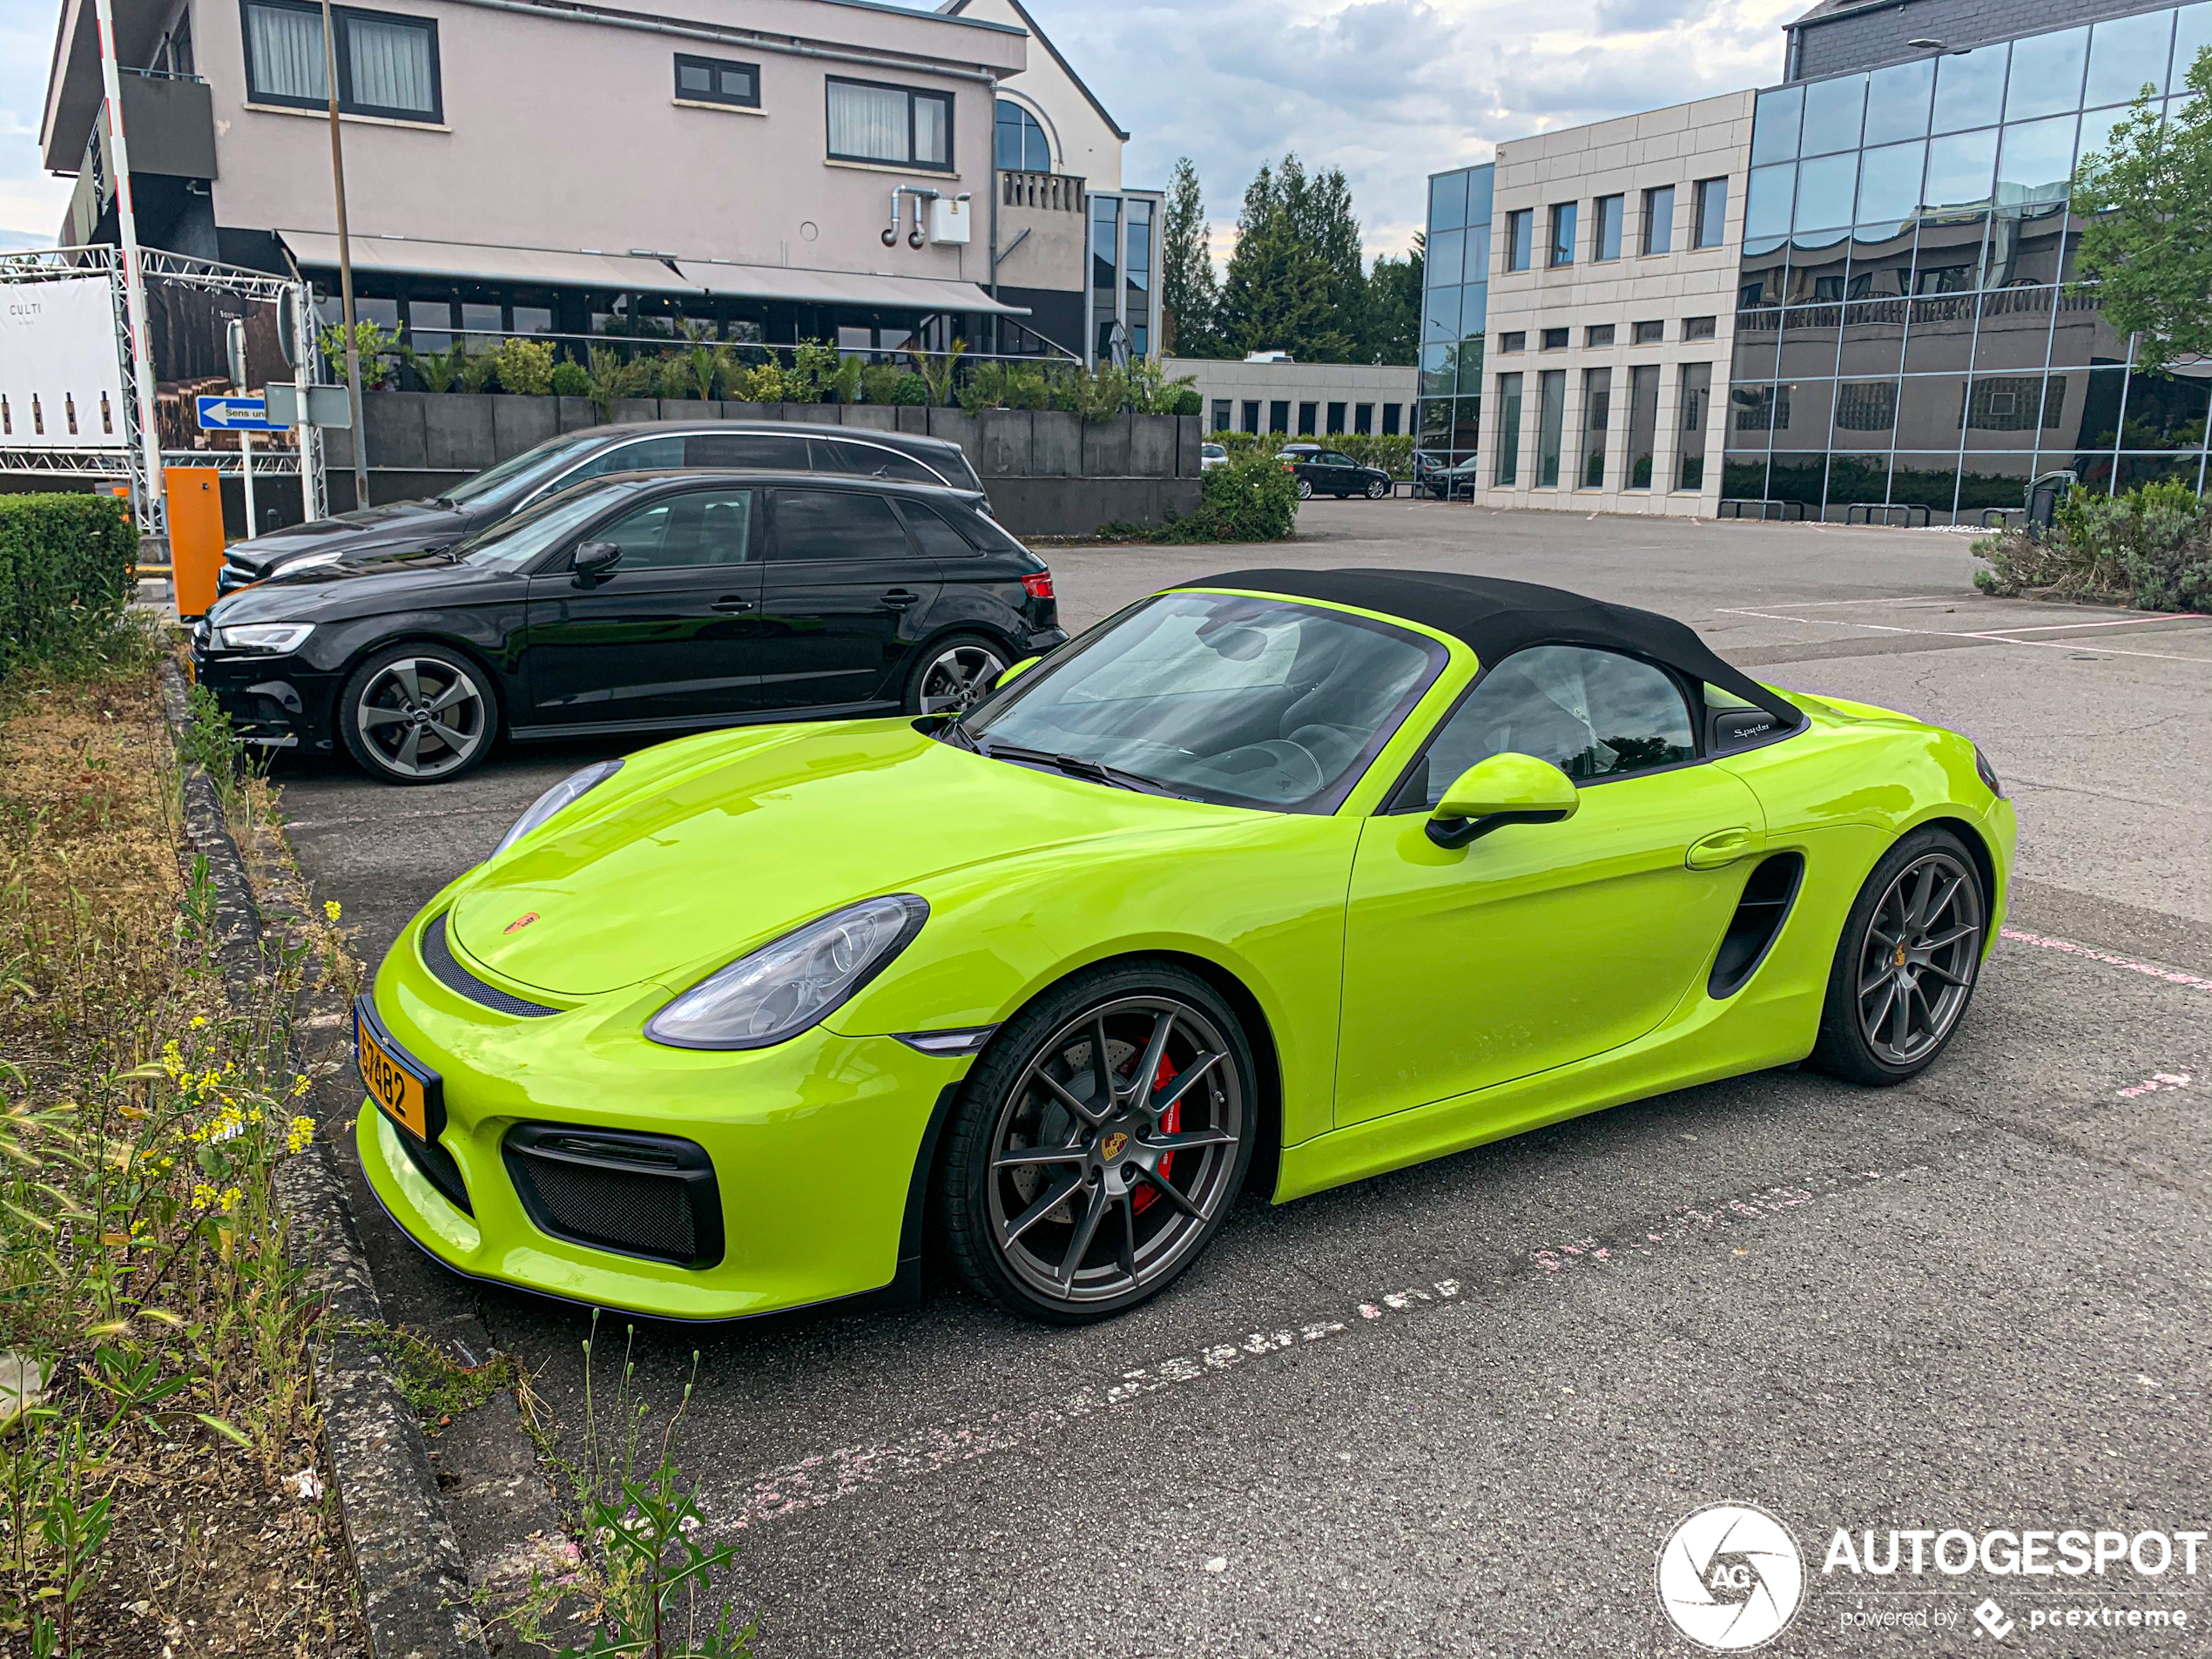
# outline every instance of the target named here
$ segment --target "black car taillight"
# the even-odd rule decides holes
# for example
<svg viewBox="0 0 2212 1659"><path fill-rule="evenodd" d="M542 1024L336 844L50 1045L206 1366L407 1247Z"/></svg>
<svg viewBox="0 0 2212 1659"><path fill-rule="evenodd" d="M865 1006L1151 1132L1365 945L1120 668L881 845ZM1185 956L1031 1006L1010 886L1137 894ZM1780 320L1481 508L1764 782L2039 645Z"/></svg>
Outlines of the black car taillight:
<svg viewBox="0 0 2212 1659"><path fill-rule="evenodd" d="M1054 599L1055 596L1051 573L1048 570L1023 575L1021 578L1021 584L1028 598L1041 600Z"/></svg>

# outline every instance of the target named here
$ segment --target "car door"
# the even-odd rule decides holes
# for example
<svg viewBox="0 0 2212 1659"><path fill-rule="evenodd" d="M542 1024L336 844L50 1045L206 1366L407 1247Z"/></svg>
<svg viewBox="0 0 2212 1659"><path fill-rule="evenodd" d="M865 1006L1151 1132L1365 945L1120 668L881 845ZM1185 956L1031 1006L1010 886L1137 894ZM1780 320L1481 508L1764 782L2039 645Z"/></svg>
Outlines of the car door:
<svg viewBox="0 0 2212 1659"><path fill-rule="evenodd" d="M892 683L921 617L934 607L942 584L935 561L916 551L886 494L857 483L841 486L826 481L818 487L779 487L770 491L772 529L760 614L762 707L802 709L867 703L898 695Z"/></svg>
<svg viewBox="0 0 2212 1659"><path fill-rule="evenodd" d="M1765 828L1756 794L1730 772L1698 761L1689 703L1671 675L1635 658L1576 647L1538 646L1516 653L1489 671L1443 725L1386 813L1366 823L1349 887L1337 1122L1359 1122L1451 1098L1603 1053L1650 1032L1700 980L1732 914ZM1468 765L1502 752L1527 752L1561 766L1579 786L1578 812L1563 821L1504 826L1455 851L1437 846L1425 833L1428 809Z"/></svg>
<svg viewBox="0 0 2212 1659"><path fill-rule="evenodd" d="M1358 464L1341 452L1325 451L1318 458L1325 471L1326 483L1316 485L1334 493L1353 493L1364 487L1364 479L1360 477Z"/></svg>
<svg viewBox="0 0 2212 1659"><path fill-rule="evenodd" d="M529 619L523 667L535 725L571 726L633 723L696 723L747 711L758 705L759 490L750 487L689 489L658 494L583 533L578 543L610 541L623 550L617 563L600 576L579 577L569 566L573 550L529 580Z"/></svg>

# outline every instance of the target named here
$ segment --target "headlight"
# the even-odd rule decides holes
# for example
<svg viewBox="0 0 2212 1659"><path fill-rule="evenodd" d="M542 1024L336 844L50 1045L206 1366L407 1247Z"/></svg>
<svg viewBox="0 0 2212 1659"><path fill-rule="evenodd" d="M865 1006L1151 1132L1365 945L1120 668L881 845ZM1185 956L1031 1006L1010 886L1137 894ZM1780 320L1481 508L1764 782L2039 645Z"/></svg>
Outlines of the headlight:
<svg viewBox="0 0 2212 1659"><path fill-rule="evenodd" d="M1974 761L1978 775L1993 794L2001 799L2005 793L1997 774L1982 752L1976 745L1973 749Z"/></svg>
<svg viewBox="0 0 2212 1659"><path fill-rule="evenodd" d="M313 633L314 624L273 623L216 626L213 631L218 650L275 655L294 652Z"/></svg>
<svg viewBox="0 0 2212 1659"><path fill-rule="evenodd" d="M517 819L493 852L495 856L540 826L585 793L612 777L623 766L621 759L593 764L574 773L544 792Z"/></svg>
<svg viewBox="0 0 2212 1659"><path fill-rule="evenodd" d="M866 900L808 924L721 969L661 1009L644 1027L648 1038L670 1046L705 1049L752 1049L781 1042L818 1023L869 982L918 932L929 913L926 901L914 894L897 894Z"/></svg>
<svg viewBox="0 0 2212 1659"><path fill-rule="evenodd" d="M339 563L345 556L341 550L331 550L308 554L280 563L266 573L271 577L283 577L314 570L327 568Z"/></svg>

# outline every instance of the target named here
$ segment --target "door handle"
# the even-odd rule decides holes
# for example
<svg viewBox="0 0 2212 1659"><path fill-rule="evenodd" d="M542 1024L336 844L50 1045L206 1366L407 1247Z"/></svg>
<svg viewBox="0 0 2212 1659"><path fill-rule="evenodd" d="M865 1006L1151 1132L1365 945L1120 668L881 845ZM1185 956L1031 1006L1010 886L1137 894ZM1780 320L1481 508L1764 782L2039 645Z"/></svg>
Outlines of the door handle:
<svg viewBox="0 0 2212 1659"><path fill-rule="evenodd" d="M1734 826L1709 833L1689 845L1686 858L1686 867L1694 869L1716 869L1723 867L1759 849L1763 837L1747 826Z"/></svg>
<svg viewBox="0 0 2212 1659"><path fill-rule="evenodd" d="M735 597L725 597L713 603L710 608L716 612L726 614L734 614L750 611L755 608L752 601Z"/></svg>
<svg viewBox="0 0 2212 1659"><path fill-rule="evenodd" d="M902 587L886 591L881 597L880 602L885 605L894 610L902 609L919 602L923 596Z"/></svg>

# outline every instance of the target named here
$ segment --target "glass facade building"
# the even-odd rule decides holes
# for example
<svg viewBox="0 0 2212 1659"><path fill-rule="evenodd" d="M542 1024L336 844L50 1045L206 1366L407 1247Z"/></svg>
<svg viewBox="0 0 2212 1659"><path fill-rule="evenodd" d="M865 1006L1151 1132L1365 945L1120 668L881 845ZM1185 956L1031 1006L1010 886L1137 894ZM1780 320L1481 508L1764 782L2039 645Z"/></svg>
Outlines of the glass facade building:
<svg viewBox="0 0 2212 1659"><path fill-rule="evenodd" d="M1453 465L1475 455L1480 429L1485 352L1484 341L1491 255L1494 165L1487 165L1433 176L1430 183L1416 442L1419 448ZM1507 416L1518 428L1519 398L1514 395Z"/></svg>
<svg viewBox="0 0 2212 1659"><path fill-rule="evenodd" d="M2186 95L2186 71L2212 38L2212 0L2202 1L1770 90L1758 95L1751 145L1730 384L1722 422L1723 511L1915 523L1980 523L1987 509L2019 509L2031 478L2061 469L2107 489L2171 477L2203 487L2212 366L2179 365L2169 377L2130 372L2128 341L2104 322L2093 294L2067 292L2083 223L2068 206L2078 158L2099 150L2146 85L2170 107Z"/></svg>

